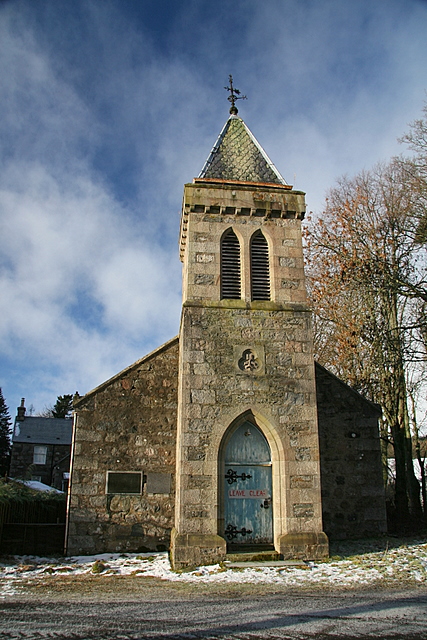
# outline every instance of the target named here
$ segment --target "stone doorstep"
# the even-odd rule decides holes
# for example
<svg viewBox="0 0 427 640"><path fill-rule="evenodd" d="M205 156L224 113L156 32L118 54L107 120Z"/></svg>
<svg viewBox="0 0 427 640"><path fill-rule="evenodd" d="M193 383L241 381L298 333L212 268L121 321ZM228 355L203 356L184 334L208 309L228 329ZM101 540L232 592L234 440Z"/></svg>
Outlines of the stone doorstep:
<svg viewBox="0 0 427 640"><path fill-rule="evenodd" d="M227 568L251 568L274 567L278 568L283 567L308 567L307 563L302 560L276 560L254 561L227 561L227 559L224 563Z"/></svg>
<svg viewBox="0 0 427 640"><path fill-rule="evenodd" d="M307 565L303 560L295 559L287 560L283 560L283 557L273 549L257 549L255 548L250 550L238 549L227 553L224 563L228 568L238 568L281 567L291 567L295 566L302 567L306 567Z"/></svg>

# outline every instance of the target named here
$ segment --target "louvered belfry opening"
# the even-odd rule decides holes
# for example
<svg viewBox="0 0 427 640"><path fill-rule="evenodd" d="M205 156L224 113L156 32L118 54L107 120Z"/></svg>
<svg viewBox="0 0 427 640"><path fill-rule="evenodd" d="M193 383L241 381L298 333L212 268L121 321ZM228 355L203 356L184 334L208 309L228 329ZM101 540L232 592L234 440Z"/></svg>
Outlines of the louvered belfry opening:
<svg viewBox="0 0 427 640"><path fill-rule="evenodd" d="M223 237L221 243L221 299L241 299L241 272L240 249L240 243L235 233L230 229Z"/></svg>
<svg viewBox="0 0 427 640"><path fill-rule="evenodd" d="M252 300L270 300L270 284L269 261L268 243L262 232L259 231L252 236L250 248L251 272L251 296Z"/></svg>

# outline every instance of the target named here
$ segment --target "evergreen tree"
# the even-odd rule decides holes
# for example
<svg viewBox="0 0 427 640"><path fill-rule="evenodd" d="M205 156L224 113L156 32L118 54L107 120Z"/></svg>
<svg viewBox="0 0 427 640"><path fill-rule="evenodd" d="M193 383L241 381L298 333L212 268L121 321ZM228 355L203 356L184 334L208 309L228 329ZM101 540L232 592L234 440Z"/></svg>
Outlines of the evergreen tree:
<svg viewBox="0 0 427 640"><path fill-rule="evenodd" d="M45 406L45 408L38 414L40 417L51 418L70 418L72 413L72 401L73 397L71 394L59 395L54 405Z"/></svg>
<svg viewBox="0 0 427 640"><path fill-rule="evenodd" d="M62 396L58 396L55 404L52 409L52 417L57 418L63 418L70 417L72 410L72 401L73 397L70 393Z"/></svg>
<svg viewBox="0 0 427 640"><path fill-rule="evenodd" d="M0 476L4 476L8 471L9 467L11 447L10 434L10 428L12 423L9 412L4 399L1 388L0 389Z"/></svg>

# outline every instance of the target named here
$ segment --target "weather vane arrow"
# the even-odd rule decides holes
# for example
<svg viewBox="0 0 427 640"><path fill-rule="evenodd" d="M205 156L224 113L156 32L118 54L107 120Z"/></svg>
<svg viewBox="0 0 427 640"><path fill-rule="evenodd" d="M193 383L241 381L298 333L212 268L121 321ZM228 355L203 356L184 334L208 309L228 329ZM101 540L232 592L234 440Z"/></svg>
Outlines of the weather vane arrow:
<svg viewBox="0 0 427 640"><path fill-rule="evenodd" d="M246 95L241 95L241 92L237 89L233 87L233 80L232 75L229 75L229 86L223 88L230 92L228 99L231 104L230 110L230 114L237 115L238 111L237 107L235 105L236 100L241 99L247 99Z"/></svg>

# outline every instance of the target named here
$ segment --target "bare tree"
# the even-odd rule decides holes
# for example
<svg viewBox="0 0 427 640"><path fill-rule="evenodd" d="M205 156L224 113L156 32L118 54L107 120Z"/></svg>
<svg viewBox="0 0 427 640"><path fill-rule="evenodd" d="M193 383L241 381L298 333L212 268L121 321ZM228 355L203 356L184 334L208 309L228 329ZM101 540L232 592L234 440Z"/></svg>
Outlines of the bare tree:
<svg viewBox="0 0 427 640"><path fill-rule="evenodd" d="M306 234L309 288L315 315L315 346L318 359L354 387L381 405L383 412L383 435L394 447L396 469L395 506L401 522L413 522L421 519L420 485L414 474L407 382L409 374L413 375L415 369L425 372L424 324L420 309L427 298L426 263L426 247L418 242L420 218L413 213L419 209L419 197L401 161L394 161L363 173L352 179L344 178L331 190L322 217L311 221Z"/></svg>

